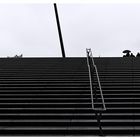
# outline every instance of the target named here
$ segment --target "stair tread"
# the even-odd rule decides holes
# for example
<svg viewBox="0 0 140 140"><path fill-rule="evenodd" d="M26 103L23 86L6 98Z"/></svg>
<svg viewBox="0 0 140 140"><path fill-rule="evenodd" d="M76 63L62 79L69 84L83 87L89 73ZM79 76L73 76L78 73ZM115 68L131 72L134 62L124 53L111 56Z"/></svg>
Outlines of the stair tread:
<svg viewBox="0 0 140 140"><path fill-rule="evenodd" d="M29 134L62 135L87 135L99 135L100 133L96 115L96 111L92 109L91 100L90 83L86 57L84 58L40 58L4 59L0 59L0 120L1 124L0 127L1 135L23 134L25 131L25 135ZM104 58L95 58L95 63L98 69L102 89L105 103L107 110L102 112L101 124L103 131L106 135L132 135L139 134L140 128L140 77L140 58ZM102 105L98 87L97 90L97 95L99 102L94 104L98 106ZM98 82L95 77L95 82Z"/></svg>

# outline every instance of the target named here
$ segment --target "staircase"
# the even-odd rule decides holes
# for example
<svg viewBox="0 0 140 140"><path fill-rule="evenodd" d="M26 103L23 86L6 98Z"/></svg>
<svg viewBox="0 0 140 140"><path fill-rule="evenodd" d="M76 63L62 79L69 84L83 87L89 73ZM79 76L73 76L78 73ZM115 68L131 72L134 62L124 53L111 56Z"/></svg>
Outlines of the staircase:
<svg viewBox="0 0 140 140"><path fill-rule="evenodd" d="M92 108L90 89L89 76L86 58L1 58L0 61L0 136L16 135L59 136L67 136L86 135L99 136L100 132L95 112ZM97 66L102 88L106 107L106 111L103 112L101 118L101 124L104 136L111 136L115 135L122 136L120 135L131 136L140 135L140 62L140 58L117 58L95 58L96 67Z"/></svg>

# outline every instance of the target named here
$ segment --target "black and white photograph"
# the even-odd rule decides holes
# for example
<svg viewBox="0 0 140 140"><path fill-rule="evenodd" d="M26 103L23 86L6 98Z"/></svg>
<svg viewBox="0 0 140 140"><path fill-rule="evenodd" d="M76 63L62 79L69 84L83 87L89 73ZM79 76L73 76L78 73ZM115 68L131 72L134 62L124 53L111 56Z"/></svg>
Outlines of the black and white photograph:
<svg viewBox="0 0 140 140"><path fill-rule="evenodd" d="M55 137L56 139L60 137L85 137L97 138L104 137L140 137L140 2L102 2L70 2L68 3L55 1L51 2L32 2L28 3L24 2L20 3L0 2L0 137L30 137Z"/></svg>

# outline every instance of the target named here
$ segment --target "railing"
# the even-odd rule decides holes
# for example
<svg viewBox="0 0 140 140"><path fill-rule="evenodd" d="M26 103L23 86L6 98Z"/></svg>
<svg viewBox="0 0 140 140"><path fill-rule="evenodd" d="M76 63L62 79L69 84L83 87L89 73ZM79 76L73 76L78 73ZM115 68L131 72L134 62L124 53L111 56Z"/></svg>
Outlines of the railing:
<svg viewBox="0 0 140 140"><path fill-rule="evenodd" d="M87 57L87 62L89 73L90 86L91 98L92 108L95 112L95 113L97 120L99 128L101 135L103 135L102 127L101 125L101 121L102 111L105 111L106 109L106 108L103 95L100 81L98 71L93 58L91 49L86 49ZM100 100L99 98L100 95ZM97 89L98 87L98 91Z"/></svg>

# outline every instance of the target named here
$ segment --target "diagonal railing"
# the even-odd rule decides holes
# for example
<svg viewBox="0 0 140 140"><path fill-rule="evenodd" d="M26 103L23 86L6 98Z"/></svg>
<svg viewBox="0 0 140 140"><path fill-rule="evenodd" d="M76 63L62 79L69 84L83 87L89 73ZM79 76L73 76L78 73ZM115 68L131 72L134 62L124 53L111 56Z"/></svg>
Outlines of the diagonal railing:
<svg viewBox="0 0 140 140"><path fill-rule="evenodd" d="M91 98L92 108L95 112L95 113L97 120L101 135L103 135L102 127L101 125L101 121L102 111L105 111L106 109L106 108L103 95L100 81L98 71L93 58L91 49L86 49L87 57L87 62L89 73L90 86ZM99 97L100 95L100 99Z"/></svg>

